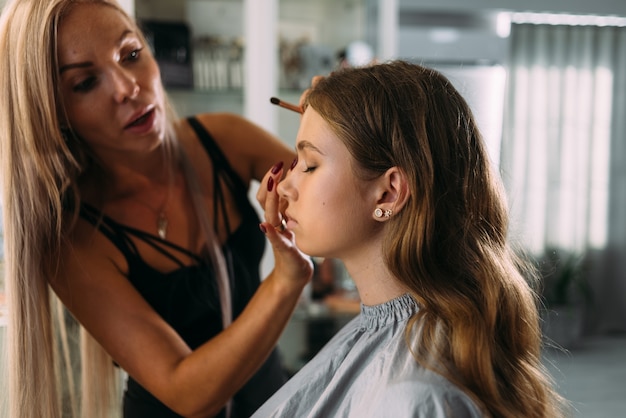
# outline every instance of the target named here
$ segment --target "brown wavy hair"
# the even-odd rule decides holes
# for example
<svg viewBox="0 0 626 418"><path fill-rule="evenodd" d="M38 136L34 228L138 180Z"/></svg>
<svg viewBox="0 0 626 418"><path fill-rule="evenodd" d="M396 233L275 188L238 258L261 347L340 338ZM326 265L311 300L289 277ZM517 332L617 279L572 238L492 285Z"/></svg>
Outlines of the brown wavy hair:
<svg viewBox="0 0 626 418"><path fill-rule="evenodd" d="M532 272L516 254L507 238L508 212L505 194L498 175L492 164L469 106L447 78L433 69L402 61L395 61L367 67L342 70L320 81L310 92L305 103L316 110L345 144L354 159L353 166L357 176L364 179L375 178L396 165L407 175L410 197L406 206L391 218L384 244L385 262L394 276L406 286L421 308L411 320L406 333L407 341L418 363L441 374L464 389L490 417L561 417L564 401L553 388L551 379L541 364L541 334L538 310L538 297L529 281Z"/></svg>

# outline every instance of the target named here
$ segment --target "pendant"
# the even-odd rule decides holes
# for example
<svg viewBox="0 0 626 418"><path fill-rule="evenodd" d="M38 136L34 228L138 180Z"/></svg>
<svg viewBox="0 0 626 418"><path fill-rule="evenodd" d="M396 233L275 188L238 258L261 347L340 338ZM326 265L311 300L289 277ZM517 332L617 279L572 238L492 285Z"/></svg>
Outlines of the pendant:
<svg viewBox="0 0 626 418"><path fill-rule="evenodd" d="M167 230L168 222L167 218L164 212L160 212L157 219L157 230L158 236L162 239L166 239Z"/></svg>

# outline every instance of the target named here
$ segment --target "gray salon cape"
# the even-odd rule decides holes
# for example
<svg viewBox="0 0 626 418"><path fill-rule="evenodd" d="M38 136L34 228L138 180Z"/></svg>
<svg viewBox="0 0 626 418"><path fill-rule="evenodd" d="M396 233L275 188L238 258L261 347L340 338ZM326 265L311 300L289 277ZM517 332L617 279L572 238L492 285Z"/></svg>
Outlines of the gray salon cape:
<svg viewBox="0 0 626 418"><path fill-rule="evenodd" d="M404 335L407 320L419 310L415 302L408 294L380 305L372 306L361 305L361 313L338 332L320 352L253 414L253 418L283 417L288 418L384 418L425 417L429 418L448 417L482 417L481 413L473 401L457 387L441 376L419 366L409 351Z"/></svg>

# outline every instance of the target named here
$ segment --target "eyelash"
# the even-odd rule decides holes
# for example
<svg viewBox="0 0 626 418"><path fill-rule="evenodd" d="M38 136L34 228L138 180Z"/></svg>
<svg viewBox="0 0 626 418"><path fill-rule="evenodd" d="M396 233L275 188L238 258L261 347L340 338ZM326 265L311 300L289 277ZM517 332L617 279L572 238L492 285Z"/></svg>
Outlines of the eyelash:
<svg viewBox="0 0 626 418"><path fill-rule="evenodd" d="M90 90L94 85L96 81L96 77L90 76L73 87L73 91L78 93L82 92L86 92ZM144 47L139 47L141 48L136 48L131 51L126 55L124 60L127 61L134 62L140 59L140 53Z"/></svg>
<svg viewBox="0 0 626 418"><path fill-rule="evenodd" d="M126 57L127 60L134 61L138 60L140 57L140 53L143 49L143 47L141 48L137 48L132 50Z"/></svg>
<svg viewBox="0 0 626 418"><path fill-rule="evenodd" d="M317 167L316 166L312 166L310 167L304 167L306 168L302 171L305 173L309 173L314 171Z"/></svg>
<svg viewBox="0 0 626 418"><path fill-rule="evenodd" d="M90 76L84 80L74 86L73 89L74 92L86 92L90 90L92 88L96 81L95 77Z"/></svg>

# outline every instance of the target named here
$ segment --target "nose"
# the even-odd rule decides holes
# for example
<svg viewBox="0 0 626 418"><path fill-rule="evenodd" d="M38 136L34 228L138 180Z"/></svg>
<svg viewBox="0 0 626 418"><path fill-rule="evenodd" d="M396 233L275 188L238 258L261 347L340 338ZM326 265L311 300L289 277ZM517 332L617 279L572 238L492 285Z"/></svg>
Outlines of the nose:
<svg viewBox="0 0 626 418"><path fill-rule="evenodd" d="M293 183L293 178L291 170L287 172L287 173L284 179L280 181L277 187L277 192L280 198L287 200L292 200L295 196L295 189Z"/></svg>
<svg viewBox="0 0 626 418"><path fill-rule="evenodd" d="M125 103L134 98L138 95L140 89L135 76L127 70L122 68L118 68L112 71L112 80L114 99L117 103Z"/></svg>

